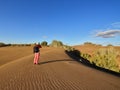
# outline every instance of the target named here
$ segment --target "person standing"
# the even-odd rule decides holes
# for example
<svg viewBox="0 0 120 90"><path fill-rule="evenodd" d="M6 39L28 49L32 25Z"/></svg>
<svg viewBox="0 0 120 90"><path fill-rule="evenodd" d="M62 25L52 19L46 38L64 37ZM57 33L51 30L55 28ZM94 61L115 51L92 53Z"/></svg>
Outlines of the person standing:
<svg viewBox="0 0 120 90"><path fill-rule="evenodd" d="M38 63L40 56L40 48L42 48L39 42L37 45L36 42L33 48L34 58L34 64L38 64Z"/></svg>

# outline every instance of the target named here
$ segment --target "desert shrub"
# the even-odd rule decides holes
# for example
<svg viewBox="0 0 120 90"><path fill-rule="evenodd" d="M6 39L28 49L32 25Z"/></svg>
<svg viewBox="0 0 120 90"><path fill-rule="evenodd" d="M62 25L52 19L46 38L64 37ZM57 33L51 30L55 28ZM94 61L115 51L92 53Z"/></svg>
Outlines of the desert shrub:
<svg viewBox="0 0 120 90"><path fill-rule="evenodd" d="M44 41L40 43L42 44L40 45L44 46L47 46L49 44L45 41Z"/></svg>
<svg viewBox="0 0 120 90"><path fill-rule="evenodd" d="M84 45L92 45L94 43L89 42L85 42Z"/></svg>
<svg viewBox="0 0 120 90"><path fill-rule="evenodd" d="M31 44L24 44L24 46L31 46Z"/></svg>
<svg viewBox="0 0 120 90"><path fill-rule="evenodd" d="M63 47L63 43L61 41L53 40L50 46L55 47Z"/></svg>
<svg viewBox="0 0 120 90"><path fill-rule="evenodd" d="M114 71L119 72L120 71L118 65L116 61L116 59L119 54L120 53L113 48L114 47L110 47L108 48L102 48L98 50L95 52L93 57L91 58L92 62L96 64L96 65L101 67L104 68Z"/></svg>
<svg viewBox="0 0 120 90"><path fill-rule="evenodd" d="M11 46L11 44L6 44L7 46Z"/></svg>
<svg viewBox="0 0 120 90"><path fill-rule="evenodd" d="M32 46L32 44L10 44L10 46L15 46L19 47L26 46Z"/></svg>
<svg viewBox="0 0 120 90"><path fill-rule="evenodd" d="M107 46L114 46L112 44L108 44Z"/></svg>
<svg viewBox="0 0 120 90"><path fill-rule="evenodd" d="M5 43L0 42L0 47L6 46L5 45Z"/></svg>
<svg viewBox="0 0 120 90"><path fill-rule="evenodd" d="M72 47L67 45L63 45L63 48L68 51L71 51L76 50Z"/></svg>
<svg viewBox="0 0 120 90"><path fill-rule="evenodd" d="M79 55L85 59L90 60L91 57L92 56L86 53L82 53Z"/></svg>
<svg viewBox="0 0 120 90"><path fill-rule="evenodd" d="M0 42L0 47L11 46L11 44L6 44L2 42Z"/></svg>
<svg viewBox="0 0 120 90"><path fill-rule="evenodd" d="M95 44L91 42L85 42L84 45L88 45L95 46L103 46L100 44Z"/></svg>
<svg viewBox="0 0 120 90"><path fill-rule="evenodd" d="M85 42L84 45L94 45L92 46L96 45L98 45L91 42Z"/></svg>

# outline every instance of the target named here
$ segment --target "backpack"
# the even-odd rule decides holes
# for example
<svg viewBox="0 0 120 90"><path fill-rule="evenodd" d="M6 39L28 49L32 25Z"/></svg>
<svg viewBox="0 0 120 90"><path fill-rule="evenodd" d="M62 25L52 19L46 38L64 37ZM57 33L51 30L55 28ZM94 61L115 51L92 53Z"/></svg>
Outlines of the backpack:
<svg viewBox="0 0 120 90"><path fill-rule="evenodd" d="M34 47L34 51L35 53L39 52L39 47L37 46Z"/></svg>

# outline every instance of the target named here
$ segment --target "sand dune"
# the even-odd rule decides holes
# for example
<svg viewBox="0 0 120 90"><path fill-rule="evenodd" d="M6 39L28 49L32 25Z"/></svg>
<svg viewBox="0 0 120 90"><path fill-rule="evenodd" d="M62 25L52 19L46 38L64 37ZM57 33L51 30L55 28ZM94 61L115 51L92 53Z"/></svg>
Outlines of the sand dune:
<svg viewBox="0 0 120 90"><path fill-rule="evenodd" d="M41 56L40 60L39 65L33 65L33 55L32 53L27 55L28 56L21 57L8 63L4 64L3 63L0 67L0 90L119 90L120 88L120 78L103 72L97 70L83 65L75 61L68 56L63 49L57 48L45 48L41 49Z"/></svg>

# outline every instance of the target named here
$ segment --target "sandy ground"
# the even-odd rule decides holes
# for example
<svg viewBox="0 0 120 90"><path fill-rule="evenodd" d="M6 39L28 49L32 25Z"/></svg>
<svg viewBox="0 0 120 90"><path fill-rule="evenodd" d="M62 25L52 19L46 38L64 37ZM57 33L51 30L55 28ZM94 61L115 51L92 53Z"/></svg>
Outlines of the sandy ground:
<svg viewBox="0 0 120 90"><path fill-rule="evenodd" d="M120 90L120 78L116 76L111 75L107 73L103 72L97 70L83 65L75 61L68 56L63 49L55 48L42 48L41 51L41 57L39 63L39 65L33 65L33 57L34 55L32 54L30 48L32 47L28 47L28 51L24 51L24 53L21 52L20 57L18 53L18 52L15 53L19 56L17 56L13 58L14 54L11 58L12 52L11 54L9 50L9 54L5 56L4 55L4 53L2 57L5 61L5 63L1 64L0 69L0 90ZM0 48L0 55L1 53L1 49L4 51L4 50L8 48L9 47L5 47L5 48ZM4 62L3 59L1 59L0 57L0 61ZM19 50L22 50L20 47ZM1 58L1 54L0 56ZM5 58L6 56L6 60ZM8 59L8 63L7 61Z"/></svg>

